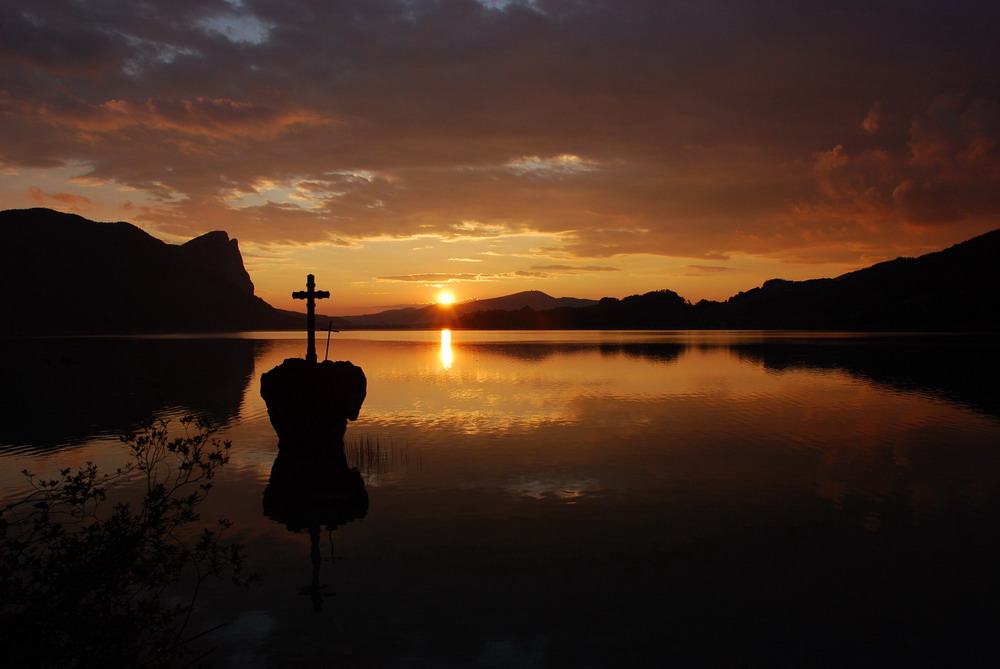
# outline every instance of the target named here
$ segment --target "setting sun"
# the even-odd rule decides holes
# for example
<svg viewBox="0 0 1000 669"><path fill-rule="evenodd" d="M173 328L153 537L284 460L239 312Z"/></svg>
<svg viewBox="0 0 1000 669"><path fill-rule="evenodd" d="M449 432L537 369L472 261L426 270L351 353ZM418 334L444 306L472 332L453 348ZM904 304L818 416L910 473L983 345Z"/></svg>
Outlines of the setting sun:
<svg viewBox="0 0 1000 669"><path fill-rule="evenodd" d="M437 298L437 303L440 304L447 305L451 304L455 302L455 298L452 292L446 290L438 293Z"/></svg>

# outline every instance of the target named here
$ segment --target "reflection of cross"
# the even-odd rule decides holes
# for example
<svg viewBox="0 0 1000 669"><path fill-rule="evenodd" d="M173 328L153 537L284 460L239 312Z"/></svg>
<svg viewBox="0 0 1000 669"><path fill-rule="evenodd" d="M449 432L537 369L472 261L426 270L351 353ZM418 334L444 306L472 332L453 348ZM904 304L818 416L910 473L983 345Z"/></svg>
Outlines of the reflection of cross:
<svg viewBox="0 0 1000 669"><path fill-rule="evenodd" d="M307 291L297 291L292 293L292 299L305 299L307 302L307 320L308 338L306 360L313 363L317 362L317 357L315 349L315 299L322 299L330 297L330 291L319 291L315 290L315 284L314 275L310 274L307 277Z"/></svg>
<svg viewBox="0 0 1000 669"><path fill-rule="evenodd" d="M313 603L313 609L314 613L320 613L323 609L323 604L322 599L325 597L333 597L336 593L327 593L322 591L328 586L324 585L319 585L319 576L321 560L321 555L319 545L319 535L320 529L318 525L310 525L311 549L310 553L312 566L312 579L310 585L301 587L299 594L309 596ZM332 538L331 541L331 562L333 561L332 546Z"/></svg>

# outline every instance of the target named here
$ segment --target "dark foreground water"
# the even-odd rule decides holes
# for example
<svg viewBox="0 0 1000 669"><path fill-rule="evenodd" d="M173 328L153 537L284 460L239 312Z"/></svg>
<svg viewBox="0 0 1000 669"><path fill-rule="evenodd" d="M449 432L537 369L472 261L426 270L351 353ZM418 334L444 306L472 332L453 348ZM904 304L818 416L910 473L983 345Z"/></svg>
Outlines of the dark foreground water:
<svg viewBox="0 0 1000 669"><path fill-rule="evenodd" d="M117 433L151 415L169 418L195 412L211 417L235 446L204 515L229 517L262 580L247 591L219 583L201 595L197 627L227 624L200 642L218 667L1000 667L1000 418L995 338L739 332L623 333L372 332L335 334L330 357L360 364L369 378L369 395L359 420L348 428L347 453L364 475L369 507L343 510L338 526L321 532L321 612L303 587L311 585L310 537L264 515L262 498L277 447L259 392L259 376L285 358L303 355L303 341L276 332L204 338L6 340L0 366L0 491L7 498L24 489L19 470L51 471L92 460L107 468L125 461Z"/></svg>

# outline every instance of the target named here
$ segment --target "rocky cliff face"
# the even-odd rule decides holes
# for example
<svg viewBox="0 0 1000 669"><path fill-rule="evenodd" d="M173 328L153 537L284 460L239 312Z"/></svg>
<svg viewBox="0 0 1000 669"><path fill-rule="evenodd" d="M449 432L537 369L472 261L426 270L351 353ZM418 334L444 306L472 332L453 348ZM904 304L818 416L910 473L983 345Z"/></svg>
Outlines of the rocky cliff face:
<svg viewBox="0 0 1000 669"><path fill-rule="evenodd" d="M253 294L254 286L249 275L244 266L237 239L229 239L227 232L221 231L212 231L189 241L175 249L178 255L186 261L196 264L201 268L245 292Z"/></svg>
<svg viewBox="0 0 1000 669"><path fill-rule="evenodd" d="M237 242L223 232L211 232L180 246L167 244L128 223L97 223L78 216L45 209L0 211L0 230L6 249L0 268L0 334L24 334L246 330L301 327L305 318L278 311L253 294L253 285L244 267Z"/></svg>

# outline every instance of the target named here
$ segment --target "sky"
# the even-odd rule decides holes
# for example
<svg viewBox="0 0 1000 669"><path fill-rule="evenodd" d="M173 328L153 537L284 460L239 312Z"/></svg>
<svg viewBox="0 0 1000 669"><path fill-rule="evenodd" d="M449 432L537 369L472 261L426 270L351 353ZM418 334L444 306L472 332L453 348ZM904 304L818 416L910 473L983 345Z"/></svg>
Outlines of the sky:
<svg viewBox="0 0 1000 669"><path fill-rule="evenodd" d="M444 287L461 300L539 289L555 296L597 298L671 289L690 300L726 298L772 278L800 279L834 276L884 260L937 250L1000 226L1000 3L993 1L605 0L4 0L0 38L0 209L44 206L101 221L127 221L172 244L218 229L238 240L258 295L279 308L302 308L289 298L311 272L332 295L321 311L342 315L434 301Z"/></svg>

